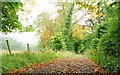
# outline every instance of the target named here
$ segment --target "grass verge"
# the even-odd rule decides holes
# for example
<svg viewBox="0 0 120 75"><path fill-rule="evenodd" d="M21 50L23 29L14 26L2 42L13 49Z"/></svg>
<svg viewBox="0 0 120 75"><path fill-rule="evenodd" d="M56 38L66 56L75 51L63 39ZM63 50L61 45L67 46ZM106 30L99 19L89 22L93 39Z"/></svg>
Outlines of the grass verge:
<svg viewBox="0 0 120 75"><path fill-rule="evenodd" d="M120 60L119 61L120 57L110 56L105 56L103 52L99 51L91 50L89 50L85 52L87 53L83 54L97 63L97 64L103 68L106 73L111 73L115 72L116 73L120 73L120 62L119 64Z"/></svg>
<svg viewBox="0 0 120 75"><path fill-rule="evenodd" d="M31 52L24 52L8 55L10 54L2 54L2 73L6 73L8 71L12 71L26 66L29 67L31 67L32 64L36 64L49 61L65 57L70 56L72 56L74 53L66 51L55 52L53 51L45 51L43 52L33 52L35 53Z"/></svg>

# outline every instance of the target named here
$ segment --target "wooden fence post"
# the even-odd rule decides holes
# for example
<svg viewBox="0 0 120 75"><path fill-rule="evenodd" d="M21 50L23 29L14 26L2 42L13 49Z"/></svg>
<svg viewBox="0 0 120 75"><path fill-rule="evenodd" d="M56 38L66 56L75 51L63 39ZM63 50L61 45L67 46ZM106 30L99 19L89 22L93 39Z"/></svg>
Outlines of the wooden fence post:
<svg viewBox="0 0 120 75"><path fill-rule="evenodd" d="M27 42L27 46L29 52L30 51L29 44Z"/></svg>
<svg viewBox="0 0 120 75"><path fill-rule="evenodd" d="M8 40L6 40L7 45L9 53L10 55L11 53L11 52Z"/></svg>

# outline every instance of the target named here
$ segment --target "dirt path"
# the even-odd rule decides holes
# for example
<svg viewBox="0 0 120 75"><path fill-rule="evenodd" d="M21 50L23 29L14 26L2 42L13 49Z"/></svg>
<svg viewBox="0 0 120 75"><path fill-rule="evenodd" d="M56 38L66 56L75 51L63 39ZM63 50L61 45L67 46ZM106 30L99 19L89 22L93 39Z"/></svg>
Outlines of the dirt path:
<svg viewBox="0 0 120 75"><path fill-rule="evenodd" d="M36 69L34 68L35 69L30 68L26 71L23 73L89 73L87 74L92 73L103 73L103 70L97 65L93 62L92 63L90 59L89 61L89 59L79 55L77 55L73 57L69 57L67 58L61 59L54 61L41 64L35 65L33 66L37 68Z"/></svg>
<svg viewBox="0 0 120 75"><path fill-rule="evenodd" d="M21 75L22 72L22 75L27 75L25 74L30 75L45 75L50 73L50 74L52 73L54 75L54 73L58 75L58 74L61 75L62 72L62 75L64 74L64 73L68 75L68 73L71 74L75 75L74 74L74 73L87 75L103 75L104 73L104 72L96 63L85 57L81 55L74 55L76 56L68 57L64 58L48 62L39 64L32 65L31 68L26 67L25 69L25 67L21 69L16 70L13 72L9 72L1 75Z"/></svg>

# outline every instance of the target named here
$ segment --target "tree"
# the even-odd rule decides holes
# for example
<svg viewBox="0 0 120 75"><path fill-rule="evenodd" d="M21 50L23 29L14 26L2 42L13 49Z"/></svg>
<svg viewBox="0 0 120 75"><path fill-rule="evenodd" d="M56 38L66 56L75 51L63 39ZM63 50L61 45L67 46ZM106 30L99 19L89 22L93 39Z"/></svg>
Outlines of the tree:
<svg viewBox="0 0 120 75"><path fill-rule="evenodd" d="M31 25L27 26L22 28L24 29L21 31L26 32L33 32L34 30L33 26Z"/></svg>
<svg viewBox="0 0 120 75"><path fill-rule="evenodd" d="M21 24L18 20L18 15L17 14L18 10L22 7L22 3L18 2L2 2L2 28L0 30L3 32L12 32L12 31L17 29L20 30L22 29L22 25Z"/></svg>
<svg viewBox="0 0 120 75"><path fill-rule="evenodd" d="M106 18L107 19L106 22L109 26L106 34L104 34L102 38L101 38L99 43L98 44L98 49L102 51L105 51L103 52L107 55L110 55L119 56L120 52L119 48L120 50L120 41L119 43L120 39L120 35L119 37L120 33L120 32L119 28L120 30L119 26L120 27L119 23L119 19L118 15L119 11L118 8L119 10L119 3L120 5L119 1L118 3L114 4L112 4L110 8L109 6L106 11L107 11ZM109 12L110 11L112 12Z"/></svg>
<svg viewBox="0 0 120 75"><path fill-rule="evenodd" d="M54 33L55 27L56 27L53 22L51 18L50 20L50 17L48 13L46 12L44 12L39 15L38 16L34 23L34 24L36 27L35 28L37 31L37 36L38 36L40 40L39 44L40 48L48 48L50 44L50 39L51 37Z"/></svg>
<svg viewBox="0 0 120 75"><path fill-rule="evenodd" d="M104 17L105 17L104 12L104 6L101 5L105 5L104 2L99 2L95 3L96 5L92 5L95 4L91 2L76 2L76 3L78 10L82 10L83 9L87 10L88 13L89 11L90 17L88 20L85 21L92 23L88 26L90 26L91 30L88 31L92 33L87 33L87 37L86 35L85 38L82 40L84 41L92 43L88 46L90 47L86 47L91 49L93 49L91 50L97 49L97 45L99 41L99 39L103 36L101 35L105 34L108 26L104 20L105 20Z"/></svg>
<svg viewBox="0 0 120 75"><path fill-rule="evenodd" d="M59 2L59 0L56 4L56 8L60 8L57 10L58 15L55 19L55 24L56 24L58 29L55 31L61 32L59 31L64 32L65 28L66 16L68 13L70 7L70 3L68 2ZM60 29L59 30L59 28L60 28ZM62 29L61 30L61 28L62 28Z"/></svg>
<svg viewBox="0 0 120 75"><path fill-rule="evenodd" d="M51 48L56 51L58 50L62 50L60 49L65 50L66 48L64 36L62 32L56 32L51 38Z"/></svg>
<svg viewBox="0 0 120 75"><path fill-rule="evenodd" d="M58 14L59 14L55 20L55 23L57 27L56 28L56 33L60 33L59 32L63 34L61 35L57 35L59 34L53 35L55 36L54 40L54 42L56 38L59 39L57 38L62 37L62 38L58 40L64 42L64 45L63 43L64 47L60 46L62 47L60 49L64 48L65 50L65 46L67 50L73 50L73 43L71 39L72 39L71 36L72 38L71 32L72 34L72 16L74 7L74 3L72 3L65 1L67 2L59 2L55 5L57 5L57 7L61 8L57 10ZM61 43L58 44L63 45ZM56 47L58 46L53 46ZM63 40L64 38L64 41Z"/></svg>

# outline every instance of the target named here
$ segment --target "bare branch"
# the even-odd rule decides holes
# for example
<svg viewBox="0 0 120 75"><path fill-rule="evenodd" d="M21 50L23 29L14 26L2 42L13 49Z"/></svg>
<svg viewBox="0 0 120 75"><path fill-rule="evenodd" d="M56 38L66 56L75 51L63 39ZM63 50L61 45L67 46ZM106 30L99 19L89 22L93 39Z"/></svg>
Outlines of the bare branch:
<svg viewBox="0 0 120 75"><path fill-rule="evenodd" d="M81 17L72 24L74 25L79 22L84 16L85 17L88 12L85 12L82 16L82 17Z"/></svg>

